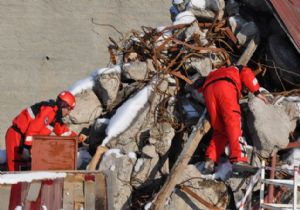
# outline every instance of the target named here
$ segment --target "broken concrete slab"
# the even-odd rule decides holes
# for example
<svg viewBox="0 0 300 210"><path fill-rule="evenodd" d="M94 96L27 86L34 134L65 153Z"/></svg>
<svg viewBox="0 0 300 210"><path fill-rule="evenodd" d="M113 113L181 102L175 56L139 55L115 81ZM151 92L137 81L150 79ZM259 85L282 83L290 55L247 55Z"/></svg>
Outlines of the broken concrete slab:
<svg viewBox="0 0 300 210"><path fill-rule="evenodd" d="M122 74L126 79L131 79L137 81L142 81L146 79L147 73L147 63L145 62L132 62L130 63L126 63L123 65L123 69Z"/></svg>
<svg viewBox="0 0 300 210"><path fill-rule="evenodd" d="M74 109L70 114L68 117L71 123L74 124L89 124L93 123L95 119L101 115L102 111L102 106L99 100L95 94L92 90L87 90L75 96L76 100L76 105Z"/></svg>
<svg viewBox="0 0 300 210"><path fill-rule="evenodd" d="M103 72L97 76L94 87L94 90L96 94L100 100L103 106L104 107L109 110L111 109L111 105L113 104L116 99L116 98L119 88L121 81L120 66L115 66L112 68L103 69Z"/></svg>
<svg viewBox="0 0 300 210"><path fill-rule="evenodd" d="M285 111L282 107L270 105L266 105L263 101L256 97L250 97L248 104L250 111L247 118L247 122L254 146L260 155L266 158L270 157L272 153L284 148L288 145L289 141L289 133L294 130L293 126L290 119Z"/></svg>
<svg viewBox="0 0 300 210"><path fill-rule="evenodd" d="M191 187L189 188L204 200L208 202L213 206L220 209L227 209L229 202L230 198L227 189L226 185L222 182L202 178L200 173L194 165L188 165L184 171L183 175L178 184L181 183L185 186ZM194 210L206 209L209 210L211 209L201 203L190 195L177 189L173 191L173 192L168 200L164 206L165 210L181 209Z"/></svg>

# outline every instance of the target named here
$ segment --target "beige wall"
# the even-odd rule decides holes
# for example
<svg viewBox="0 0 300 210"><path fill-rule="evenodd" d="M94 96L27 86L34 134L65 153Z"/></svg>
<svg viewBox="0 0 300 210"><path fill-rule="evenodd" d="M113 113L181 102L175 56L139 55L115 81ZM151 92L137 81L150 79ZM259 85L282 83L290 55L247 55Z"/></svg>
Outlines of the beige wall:
<svg viewBox="0 0 300 210"><path fill-rule="evenodd" d="M10 125L12 118L19 113L21 109L41 100L55 98L57 93L67 88L76 81L84 77L97 68L105 67L108 61L107 45L109 35L118 41L119 34L110 27L92 24L92 19L98 23L113 25L124 34L132 29L139 29L143 25L155 27L170 24L169 11L171 0L21 0L2 0L0 4L0 98L0 148L4 146L4 137L6 130Z"/></svg>

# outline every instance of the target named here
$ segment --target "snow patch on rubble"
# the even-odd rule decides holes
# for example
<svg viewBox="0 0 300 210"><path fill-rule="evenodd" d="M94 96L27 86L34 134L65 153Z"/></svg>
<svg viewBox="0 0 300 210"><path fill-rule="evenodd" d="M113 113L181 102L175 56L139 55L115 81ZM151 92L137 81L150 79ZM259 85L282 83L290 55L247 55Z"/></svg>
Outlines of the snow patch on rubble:
<svg viewBox="0 0 300 210"><path fill-rule="evenodd" d="M116 158L120 158L120 157L124 156L121 152L121 150L119 149L111 149L106 152L105 153L103 159L104 159L114 154L116 155Z"/></svg>
<svg viewBox="0 0 300 210"><path fill-rule="evenodd" d="M68 174L64 173L46 172L30 172L32 173L13 174L1 174L0 177L0 184L15 184L21 182L31 182L34 180L40 180L49 179L53 180L54 179L67 177L65 176Z"/></svg>
<svg viewBox="0 0 300 210"><path fill-rule="evenodd" d="M129 158L133 160L137 160L137 157L135 152L129 152L128 155Z"/></svg>
<svg viewBox="0 0 300 210"><path fill-rule="evenodd" d="M144 160L142 159L138 159L134 167L134 171L137 172L139 172L144 163Z"/></svg>
<svg viewBox="0 0 300 210"><path fill-rule="evenodd" d="M192 12L190 11L184 11L186 12L182 12L177 15L174 22L173 21L173 25L186 24L190 24L196 20L196 18Z"/></svg>
<svg viewBox="0 0 300 210"><path fill-rule="evenodd" d="M67 89L74 95L76 95L86 90L92 89L94 85L95 81L94 83L94 78L90 76L88 77L87 77L76 82L71 86Z"/></svg>
<svg viewBox="0 0 300 210"><path fill-rule="evenodd" d="M202 10L205 10L206 8L206 1L204 0L191 0L188 5L187 8L194 8Z"/></svg>
<svg viewBox="0 0 300 210"><path fill-rule="evenodd" d="M67 89L74 95L81 93L86 90L92 89L95 84L95 80L97 76L103 74L116 73L121 72L121 70L120 66L117 65L111 68L104 68L98 69L94 71L87 77L76 82Z"/></svg>
<svg viewBox="0 0 300 210"><path fill-rule="evenodd" d="M145 205L144 210L149 210L151 208L152 204L152 202L149 202Z"/></svg>
<svg viewBox="0 0 300 210"><path fill-rule="evenodd" d="M109 124L110 119L106 118L100 118L96 120L96 124Z"/></svg>
<svg viewBox="0 0 300 210"><path fill-rule="evenodd" d="M143 108L148 101L150 94L153 89L151 85L149 85L145 87L140 91L132 98L126 101L122 106L118 108L114 116L111 118L107 128L106 127L106 132L107 136L103 141L102 146L104 146L108 143L111 138L117 136L128 128L135 118L138 112L139 111Z"/></svg>

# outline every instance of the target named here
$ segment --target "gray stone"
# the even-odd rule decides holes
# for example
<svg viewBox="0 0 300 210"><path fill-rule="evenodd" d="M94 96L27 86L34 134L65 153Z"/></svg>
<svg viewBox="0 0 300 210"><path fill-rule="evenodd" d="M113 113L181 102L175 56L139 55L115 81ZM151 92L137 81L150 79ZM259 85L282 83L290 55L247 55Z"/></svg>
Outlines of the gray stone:
<svg viewBox="0 0 300 210"><path fill-rule="evenodd" d="M145 62L130 62L132 63L127 63L123 65L123 69L122 73L126 78L131 79L138 81L141 81L146 79L147 73L147 63Z"/></svg>
<svg viewBox="0 0 300 210"><path fill-rule="evenodd" d="M148 185L153 183L154 179L159 178L156 175L158 171L159 167L158 162L159 164L159 157L155 150L155 147L152 145L148 145L144 147L143 146L142 154L141 158L138 159L136 163L132 177L132 179L131 184L136 188L144 187Z"/></svg>
<svg viewBox="0 0 300 210"><path fill-rule="evenodd" d="M73 111L70 113L69 118L72 124L81 124L85 123L89 124L93 122L98 117L99 117L102 112L102 107L100 101L92 90L87 90L75 96L76 100L76 105Z"/></svg>
<svg viewBox="0 0 300 210"><path fill-rule="evenodd" d="M184 64L187 69L191 68L196 70L201 76L206 77L212 69L212 58L211 60L208 53L207 58L204 54L205 57L201 58L197 57L192 57L186 60Z"/></svg>
<svg viewBox="0 0 300 210"><path fill-rule="evenodd" d="M220 20L222 19L224 15L225 1L223 0L201 0L202 2L203 3L198 3L201 1L197 0L191 0L187 6L187 10L189 10L196 16L198 20L202 21L206 21L208 20L212 22L217 15L217 19Z"/></svg>
<svg viewBox="0 0 300 210"><path fill-rule="evenodd" d="M273 152L286 147L289 142L289 133L294 130L293 125L289 117L286 113L284 109L280 106L266 105L263 101L256 97L250 97L248 105L249 105L250 111L247 118L247 122L249 129L251 135L253 140L254 146L256 149L263 157L268 158Z"/></svg>
<svg viewBox="0 0 300 210"><path fill-rule="evenodd" d="M210 203L216 207L222 209L227 209L229 202L230 197L225 184L221 182L215 180L205 179L201 178L201 175L195 166L189 165L185 170L183 175L179 181L178 179L178 184L182 183L199 196L206 201ZM188 194L177 189L174 190L169 199L164 206L164 210L184 209L185 210L210 210L194 198Z"/></svg>
<svg viewBox="0 0 300 210"><path fill-rule="evenodd" d="M99 75L98 76L95 82L94 90L101 102L108 110L110 110L112 105L116 99L119 90L120 82L120 72L113 72L109 73L103 73Z"/></svg>
<svg viewBox="0 0 300 210"><path fill-rule="evenodd" d="M172 140L175 135L175 131L170 124L165 122L166 123L159 123L153 127L150 132L150 138L155 139L156 139L155 144L155 149L157 153L161 156L163 156L167 153L171 146Z"/></svg>
<svg viewBox="0 0 300 210"><path fill-rule="evenodd" d="M107 187L108 209L118 210L123 209L130 209L131 198L132 188L130 185L131 174L133 169L133 165L135 164L136 159L134 159L128 155L121 154L119 150L110 150L105 153L101 162L99 166L99 170L103 172L106 176Z"/></svg>

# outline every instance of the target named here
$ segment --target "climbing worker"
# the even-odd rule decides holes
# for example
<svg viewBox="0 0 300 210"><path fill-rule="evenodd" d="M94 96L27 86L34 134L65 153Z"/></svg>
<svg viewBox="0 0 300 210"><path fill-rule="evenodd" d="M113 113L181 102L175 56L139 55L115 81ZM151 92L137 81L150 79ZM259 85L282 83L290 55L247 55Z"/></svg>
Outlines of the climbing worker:
<svg viewBox="0 0 300 210"><path fill-rule="evenodd" d="M63 123L62 118L70 114L71 110L73 110L75 106L75 98L71 92L67 91L62 91L57 97L56 101L52 100L39 102L29 107L24 109L12 122L12 126L8 128L5 138L6 146L7 163L9 171L19 171L22 164L24 152L24 147L30 151L32 143L32 135L49 135L53 133L59 136L76 136L77 134L69 130L65 124ZM78 138L84 141L86 136L82 135Z"/></svg>
<svg viewBox="0 0 300 210"><path fill-rule="evenodd" d="M174 21L176 16L181 12L185 11L186 9L187 2L186 4L185 0L173 0L172 3L172 7L171 5L169 12L170 10L170 14L172 22Z"/></svg>
<svg viewBox="0 0 300 210"><path fill-rule="evenodd" d="M268 103L267 98L259 91L260 86L251 69L245 66L234 66L224 67L224 66L211 72L210 73L205 80L204 84L200 87L198 91L203 93L213 132L211 140L205 154L206 158L204 169L204 173L213 173L215 169L215 165L219 162L220 157L224 152L226 144L229 144L230 155L229 158L234 167L238 168L240 166L250 167L246 153L246 143L242 136L241 123L241 114L240 107L238 102L241 95L242 87L243 85L251 92L266 103Z"/></svg>

